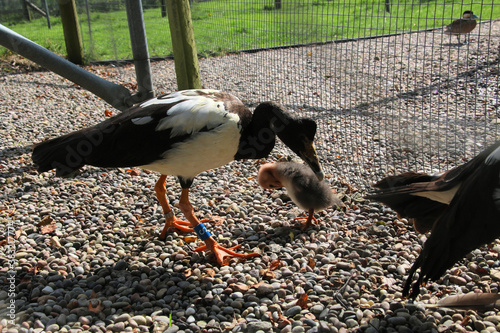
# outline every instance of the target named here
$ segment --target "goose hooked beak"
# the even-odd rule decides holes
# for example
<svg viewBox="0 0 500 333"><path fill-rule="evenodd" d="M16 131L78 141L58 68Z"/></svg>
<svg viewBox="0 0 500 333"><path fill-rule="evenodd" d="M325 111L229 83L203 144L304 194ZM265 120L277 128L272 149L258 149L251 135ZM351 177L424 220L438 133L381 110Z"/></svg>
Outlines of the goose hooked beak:
<svg viewBox="0 0 500 333"><path fill-rule="evenodd" d="M324 176L317 154L313 141L312 141L304 137L304 149L298 153L299 157L305 161L307 165L311 168L316 175L319 180L323 180Z"/></svg>

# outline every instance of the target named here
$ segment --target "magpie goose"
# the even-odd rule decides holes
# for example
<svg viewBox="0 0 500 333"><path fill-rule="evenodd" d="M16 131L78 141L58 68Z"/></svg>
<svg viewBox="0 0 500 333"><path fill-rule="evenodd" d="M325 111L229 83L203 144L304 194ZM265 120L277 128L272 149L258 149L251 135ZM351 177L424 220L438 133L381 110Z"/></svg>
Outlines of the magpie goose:
<svg viewBox="0 0 500 333"><path fill-rule="evenodd" d="M180 91L150 99L96 125L39 143L33 147L32 159L41 173L55 168L57 176L69 176L85 165L110 168L115 167L137 167L158 172L162 174L154 187L165 216L165 224L159 239L164 239L169 229L174 228L184 232L196 231L206 245L196 250L209 250L214 253L219 264L224 265L231 256L246 258L256 256L258 253L240 254L232 251L236 248L225 248L218 244L195 215L189 199L189 189L196 175L203 171L224 165L234 160L263 158L268 156L275 144L276 136L295 153L308 164L318 178L322 179L323 175L313 142L318 124L308 118L296 118L274 102L263 102L251 112L236 96L217 90L196 89ZM167 200L165 183L167 175L177 176L182 189L178 206L188 221L179 220L173 213Z"/></svg>
<svg viewBox="0 0 500 333"><path fill-rule="evenodd" d="M451 169L440 175L429 175L422 173L409 172L385 178L374 185L377 189L366 197L379 201L394 209L401 216L413 220L416 230L423 233L430 231L430 235L425 243L422 251L410 270L403 291L404 297L411 291L410 298L418 296L420 284L429 280L437 280L453 265L471 251L500 237L500 140L466 163ZM411 285L418 267L420 272L416 282Z"/></svg>

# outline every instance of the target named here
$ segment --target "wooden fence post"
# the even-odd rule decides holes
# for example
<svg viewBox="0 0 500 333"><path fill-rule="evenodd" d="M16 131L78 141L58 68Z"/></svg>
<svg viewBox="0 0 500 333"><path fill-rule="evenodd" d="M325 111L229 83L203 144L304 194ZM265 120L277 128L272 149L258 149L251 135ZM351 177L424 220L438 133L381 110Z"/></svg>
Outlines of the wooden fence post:
<svg viewBox="0 0 500 333"><path fill-rule="evenodd" d="M166 17L167 16L166 1L168 0L160 0L161 11L161 15L162 17Z"/></svg>
<svg viewBox="0 0 500 333"><path fill-rule="evenodd" d="M58 0L60 12L64 33L66 47L68 58L68 60L76 64L83 64L83 46L82 41L76 8L75 0Z"/></svg>
<svg viewBox="0 0 500 333"><path fill-rule="evenodd" d="M189 4L188 0L167 0L167 7L168 17L171 34L173 49L178 88L179 90L190 89L197 89L201 88L200 74L199 71L196 44L195 46L194 32L191 17Z"/></svg>
<svg viewBox="0 0 500 333"><path fill-rule="evenodd" d="M31 13L28 5L25 0L21 0L23 11L23 15L26 20L31 21Z"/></svg>

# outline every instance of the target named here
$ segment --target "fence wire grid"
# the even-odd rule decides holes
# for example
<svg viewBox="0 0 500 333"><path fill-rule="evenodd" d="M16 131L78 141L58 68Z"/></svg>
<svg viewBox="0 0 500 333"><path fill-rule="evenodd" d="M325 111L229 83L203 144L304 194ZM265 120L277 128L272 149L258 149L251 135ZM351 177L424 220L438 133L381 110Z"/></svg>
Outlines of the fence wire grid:
<svg viewBox="0 0 500 333"><path fill-rule="evenodd" d="M333 177L362 188L385 175L408 170L432 172L440 172L465 161L499 138L500 110L500 49L500 2L391 2L295 0L259 1L209 0L191 2L192 15L203 83L206 88L217 88L233 93L249 104L272 100L280 103L299 115L307 115L317 120L319 127L317 147L327 173ZM124 2L89 1L77 1L86 56L94 60L120 60L132 58ZM167 18L162 16L161 1L143 1L145 22L151 59L170 57L172 52ZM471 34L458 37L444 34L444 26L459 18L464 10L472 10L480 19ZM34 40L48 40L43 34L49 28L30 30L27 37ZM20 24L10 23L4 14L0 18L7 26L24 35ZM220 77L216 84L203 82L207 70ZM62 32L59 41L51 34L50 45L63 44ZM50 10L57 16L57 2L48 1ZM45 25L44 18L34 18L33 24ZM53 29L57 29L57 17Z"/></svg>

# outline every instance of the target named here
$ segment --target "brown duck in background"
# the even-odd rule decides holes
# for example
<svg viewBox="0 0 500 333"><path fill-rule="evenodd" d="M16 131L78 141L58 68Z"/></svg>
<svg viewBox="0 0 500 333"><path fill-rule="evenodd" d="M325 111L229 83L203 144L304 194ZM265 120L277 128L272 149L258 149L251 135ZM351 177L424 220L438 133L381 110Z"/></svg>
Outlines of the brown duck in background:
<svg viewBox="0 0 500 333"><path fill-rule="evenodd" d="M468 35L473 30L474 30L477 24L476 20L480 18L472 13L474 12L468 10L463 12L462 18L455 20L449 25L445 27L444 33L450 35L456 35L460 45L460 35L464 34L464 35ZM466 36L465 43L468 44L468 37Z"/></svg>
<svg viewBox="0 0 500 333"><path fill-rule="evenodd" d="M419 287L423 282L439 279L447 270L471 251L500 237L500 140L464 164L453 168L440 175L432 175L410 172L388 177L373 185L378 189L366 197L383 203L395 210L399 216L412 219L417 230L422 233L431 231L422 251L409 272L403 291L403 296L409 295L414 299L419 293ZM414 275L419 267L420 273L413 286Z"/></svg>
<svg viewBox="0 0 500 333"><path fill-rule="evenodd" d="M258 182L261 187L265 189L275 189L285 187L292 201L302 209L306 210L308 214L306 222L300 226L304 230L312 225L312 221L315 220L314 215L314 211L320 211L333 206L344 206L341 200L336 197L327 183L319 180L315 173L307 166L299 163L289 162L280 162L276 163L268 163L261 166L258 175Z"/></svg>

